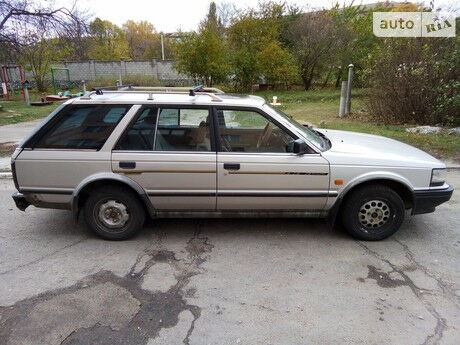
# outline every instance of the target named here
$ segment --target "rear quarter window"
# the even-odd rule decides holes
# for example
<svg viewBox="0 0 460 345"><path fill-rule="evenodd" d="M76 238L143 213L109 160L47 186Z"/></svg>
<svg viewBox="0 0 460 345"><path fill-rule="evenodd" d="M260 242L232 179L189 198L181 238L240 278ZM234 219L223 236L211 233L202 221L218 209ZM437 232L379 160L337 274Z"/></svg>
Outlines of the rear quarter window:
<svg viewBox="0 0 460 345"><path fill-rule="evenodd" d="M93 149L97 150L101 149L105 142L121 119L128 111L132 105L102 105L70 105L62 110L44 131L34 146L34 148L79 149Z"/></svg>

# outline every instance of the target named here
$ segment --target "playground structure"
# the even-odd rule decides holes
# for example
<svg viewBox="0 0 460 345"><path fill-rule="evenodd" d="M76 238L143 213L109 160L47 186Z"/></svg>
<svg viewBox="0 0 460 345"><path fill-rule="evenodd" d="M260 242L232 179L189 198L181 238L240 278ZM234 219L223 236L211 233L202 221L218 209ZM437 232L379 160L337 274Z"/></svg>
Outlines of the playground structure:
<svg viewBox="0 0 460 345"><path fill-rule="evenodd" d="M55 76L55 72L58 71L64 71L66 72L67 80L67 88L70 88L71 85L70 72L68 68L60 67L51 67L51 79L54 91L54 94L57 94L57 86Z"/></svg>
<svg viewBox="0 0 460 345"><path fill-rule="evenodd" d="M10 92L15 91L14 84L14 79L13 74L15 70L18 75L19 79L19 85L18 90L20 88L24 97L24 100L26 100L26 94L24 88L24 75L21 66L17 65L1 65L1 77L2 81L1 85L3 94L5 94L8 101L10 98Z"/></svg>

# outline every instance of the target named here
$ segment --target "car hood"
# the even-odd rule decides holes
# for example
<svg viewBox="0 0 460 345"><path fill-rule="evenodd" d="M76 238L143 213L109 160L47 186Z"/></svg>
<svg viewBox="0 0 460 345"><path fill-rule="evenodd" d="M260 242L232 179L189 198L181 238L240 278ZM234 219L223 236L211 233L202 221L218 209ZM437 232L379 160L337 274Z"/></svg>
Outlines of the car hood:
<svg viewBox="0 0 460 345"><path fill-rule="evenodd" d="M325 135L331 142L331 148L324 152L324 156L334 161L339 164L351 164L367 165L424 167L439 168L446 167L443 163L427 153L407 144L388 138L380 136L346 131L323 129L316 129Z"/></svg>

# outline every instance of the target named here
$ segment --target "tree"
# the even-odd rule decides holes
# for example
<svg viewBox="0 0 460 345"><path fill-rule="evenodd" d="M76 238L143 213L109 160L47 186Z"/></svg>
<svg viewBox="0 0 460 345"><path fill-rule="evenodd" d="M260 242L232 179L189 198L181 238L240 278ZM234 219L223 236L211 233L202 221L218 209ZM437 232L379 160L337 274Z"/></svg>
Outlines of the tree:
<svg viewBox="0 0 460 345"><path fill-rule="evenodd" d="M262 74L262 68L258 58L260 53L269 43L277 40L278 32L278 28L276 22L273 18L264 17L261 10L258 11L251 9L239 14L234 20L228 30L228 39L231 53L230 58L236 88L242 90L249 90L254 83L256 83Z"/></svg>
<svg viewBox="0 0 460 345"><path fill-rule="evenodd" d="M355 71L354 84L357 85L361 84L361 72L365 66L368 56L378 46L379 38L374 35L372 30L373 12L378 11L389 10L379 5L371 9L361 5L356 6L352 3L348 5L341 6L337 4L329 11L335 26L338 28L335 49L330 55L330 71L335 74L335 87L339 87L341 81L346 75L348 71L348 66L351 62L355 67Z"/></svg>
<svg viewBox="0 0 460 345"><path fill-rule="evenodd" d="M272 41L265 46L257 55L261 73L266 77L268 82L277 85L282 85L287 88L288 88L291 82L297 78L298 72L297 64L291 53L287 50L282 48L278 41Z"/></svg>
<svg viewBox="0 0 460 345"><path fill-rule="evenodd" d="M54 7L52 1L44 3L31 0L16 0L0 1L0 58L4 61L15 61L24 66L26 70L31 71L39 91L45 91L47 84L46 79L50 65L71 52L86 32L86 16L74 7L70 9Z"/></svg>
<svg viewBox="0 0 460 345"><path fill-rule="evenodd" d="M228 73L227 47L220 32L219 25L219 21L216 17L215 4L211 3L209 12L206 18L200 25L198 33L181 33L178 40L174 45L174 54L178 71L190 76L197 82L202 82L209 86L226 80Z"/></svg>
<svg viewBox="0 0 460 345"><path fill-rule="evenodd" d="M302 14L293 22L289 28L287 35L294 54L298 62L300 70L300 75L304 85L305 90L310 89L314 78L321 68L323 63L330 57L331 52L333 52L337 44L337 39L340 28L337 28L329 12L324 10L323 11L313 12Z"/></svg>
<svg viewBox="0 0 460 345"><path fill-rule="evenodd" d="M101 60L116 60L129 58L129 47L125 33L122 29L109 21L97 18L89 24L89 30L90 36L91 38L88 56L92 59Z"/></svg>
<svg viewBox="0 0 460 345"><path fill-rule="evenodd" d="M52 64L61 60L66 54L66 50L58 39L50 39L42 38L35 44L29 46L25 46L22 50L21 56L18 60L18 62L26 66L28 70L32 73L38 91L45 91L47 88L47 78Z"/></svg>
<svg viewBox="0 0 460 345"><path fill-rule="evenodd" d="M39 22L47 25L50 31L67 31L70 22L78 22L82 25L84 25L81 14L78 13L75 8L68 9L64 7L55 8L52 1L46 3L29 0L12 0L6 1L0 0L0 42L5 41L11 41L18 37L19 32L16 31L19 27L24 28L24 24L30 27L34 26Z"/></svg>
<svg viewBox="0 0 460 345"><path fill-rule="evenodd" d="M161 50L160 35L156 32L154 27L151 23L144 21L135 22L129 19L123 26L123 28L129 48L129 55L132 60L146 60L161 57Z"/></svg>

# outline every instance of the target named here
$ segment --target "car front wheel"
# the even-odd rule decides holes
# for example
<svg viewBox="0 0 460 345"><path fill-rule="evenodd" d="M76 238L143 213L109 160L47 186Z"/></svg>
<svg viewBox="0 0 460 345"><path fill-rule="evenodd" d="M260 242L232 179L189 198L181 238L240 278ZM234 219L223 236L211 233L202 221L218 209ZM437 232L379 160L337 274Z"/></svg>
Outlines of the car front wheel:
<svg viewBox="0 0 460 345"><path fill-rule="evenodd" d="M404 219L405 209L404 203L400 196L392 189L382 185L375 184L361 187L356 190L351 192L352 193L345 201L342 211L342 219L344 226L349 233L354 237L361 240L368 240L372 241L384 239L395 233L400 227Z"/></svg>
<svg viewBox="0 0 460 345"><path fill-rule="evenodd" d="M127 188L110 186L111 188L97 189L91 193L85 203L84 210L84 216L87 226L95 233L102 238L108 240L125 240L135 235L143 226L145 218L145 212L143 206L136 196Z"/></svg>

